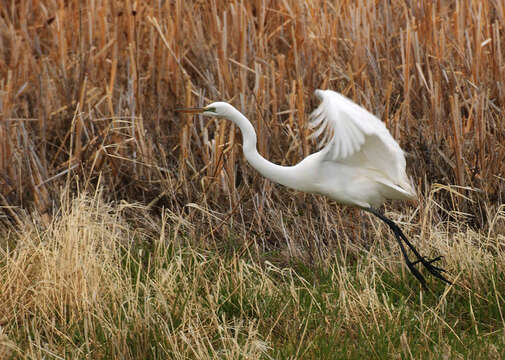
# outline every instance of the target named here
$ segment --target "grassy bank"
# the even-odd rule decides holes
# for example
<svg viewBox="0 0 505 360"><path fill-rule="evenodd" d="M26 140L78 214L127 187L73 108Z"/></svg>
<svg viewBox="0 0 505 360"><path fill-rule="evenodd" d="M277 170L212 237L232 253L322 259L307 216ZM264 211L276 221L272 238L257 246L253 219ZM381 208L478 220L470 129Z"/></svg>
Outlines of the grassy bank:
<svg viewBox="0 0 505 360"><path fill-rule="evenodd" d="M0 353L3 358L107 358L240 359L431 358L502 358L505 354L503 304L505 259L502 249L505 242L503 235L484 236L453 222L434 227L421 240L418 234L420 222L408 223L410 235L424 253L440 253L445 256L444 264L456 284L449 287L434 281L429 283L432 293L424 292L403 264L391 234L372 218L375 241L370 251L343 243L340 251L313 263L271 252L257 251L254 246L238 238L228 240L237 248L233 251L202 244L199 240L188 236L192 223L189 215L164 213L160 220L151 218L141 206L133 204L110 205L96 197L80 196L65 205L47 228L37 219L26 220L24 229L2 235L0 274Z"/></svg>

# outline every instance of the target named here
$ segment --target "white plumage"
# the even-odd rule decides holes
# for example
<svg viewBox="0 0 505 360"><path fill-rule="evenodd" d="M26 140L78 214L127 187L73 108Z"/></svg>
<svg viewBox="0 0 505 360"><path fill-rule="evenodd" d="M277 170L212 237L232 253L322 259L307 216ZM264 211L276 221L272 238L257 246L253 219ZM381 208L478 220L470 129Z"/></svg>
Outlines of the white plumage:
<svg viewBox="0 0 505 360"><path fill-rule="evenodd" d="M315 94L321 101L321 105L311 113L309 126L316 129L311 138L321 138L319 146L325 154L321 161L332 161L338 164L361 170L356 172L354 179L359 181L360 176L376 182L378 186L369 190L369 199L363 203L363 193L355 204L364 208L368 205L378 207L385 199L416 199L415 189L406 174L406 164L403 150L393 138L382 121L366 110L339 93L329 90L316 90ZM380 192L374 194L374 190Z"/></svg>
<svg viewBox="0 0 505 360"><path fill-rule="evenodd" d="M408 200L416 198L416 192L406 173L406 163L404 153L382 122L377 117L339 93L329 90L316 90L315 94L322 101L310 116L310 127L315 129L312 137L320 140L318 145L319 151L310 155L294 166L279 166L263 158L258 152L256 146L257 140L255 131L249 120L230 104L223 102L215 102L204 108L181 109L177 111L224 117L234 123L241 129L243 140L243 152L249 163L266 178L278 183L300 191L322 194L342 204L359 207L376 215L393 230L408 267L425 288L427 283L415 265L420 262L432 275L450 284L442 274L443 270L433 265L440 257L428 260L421 256L396 224L375 209L388 199ZM416 257L414 262L409 259L404 242Z"/></svg>

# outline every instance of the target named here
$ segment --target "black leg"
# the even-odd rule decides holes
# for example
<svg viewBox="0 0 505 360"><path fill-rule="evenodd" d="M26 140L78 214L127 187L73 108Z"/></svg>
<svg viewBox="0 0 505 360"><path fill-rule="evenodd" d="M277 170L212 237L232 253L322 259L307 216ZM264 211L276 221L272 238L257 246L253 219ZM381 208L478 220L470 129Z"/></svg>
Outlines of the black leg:
<svg viewBox="0 0 505 360"><path fill-rule="evenodd" d="M444 282L451 284L442 274L445 270L441 268L434 266L433 263L441 259L443 256L439 256L433 259L428 260L423 257L406 237L398 226L391 220L378 211L372 208L366 208L365 210L375 215L387 224L394 233L399 245L407 265L412 274L419 280L423 288L427 289L425 280L419 271L415 266L416 264L420 263L434 276ZM416 259L414 262L409 260L403 241L413 253Z"/></svg>

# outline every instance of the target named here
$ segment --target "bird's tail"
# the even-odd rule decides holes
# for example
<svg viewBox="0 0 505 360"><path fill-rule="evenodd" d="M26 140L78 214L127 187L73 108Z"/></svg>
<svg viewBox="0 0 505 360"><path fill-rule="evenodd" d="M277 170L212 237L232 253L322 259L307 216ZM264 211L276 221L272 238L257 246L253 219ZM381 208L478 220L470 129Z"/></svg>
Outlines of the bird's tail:
<svg viewBox="0 0 505 360"><path fill-rule="evenodd" d="M386 179L376 179L376 181L380 183L386 187L385 193L383 194L385 198L393 199L398 200L417 200L417 194L413 183L412 178L408 178L408 181L405 181L400 184L396 184Z"/></svg>
<svg viewBox="0 0 505 360"><path fill-rule="evenodd" d="M417 194L412 177L408 177L408 181L406 181L404 185L403 183L402 189L404 189L410 201L411 200L416 200L417 198Z"/></svg>

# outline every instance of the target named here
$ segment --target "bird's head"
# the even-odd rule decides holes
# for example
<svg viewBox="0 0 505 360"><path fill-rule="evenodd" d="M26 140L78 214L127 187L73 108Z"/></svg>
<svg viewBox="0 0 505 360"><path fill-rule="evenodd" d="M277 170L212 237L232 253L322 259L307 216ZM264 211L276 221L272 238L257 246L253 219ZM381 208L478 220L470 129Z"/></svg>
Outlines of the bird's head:
<svg viewBox="0 0 505 360"><path fill-rule="evenodd" d="M186 113L191 113L200 114L208 116L214 116L227 117L234 111L236 111L233 106L225 102L214 102L205 107L195 108L184 108L176 109L177 112Z"/></svg>

